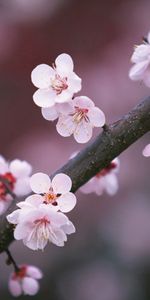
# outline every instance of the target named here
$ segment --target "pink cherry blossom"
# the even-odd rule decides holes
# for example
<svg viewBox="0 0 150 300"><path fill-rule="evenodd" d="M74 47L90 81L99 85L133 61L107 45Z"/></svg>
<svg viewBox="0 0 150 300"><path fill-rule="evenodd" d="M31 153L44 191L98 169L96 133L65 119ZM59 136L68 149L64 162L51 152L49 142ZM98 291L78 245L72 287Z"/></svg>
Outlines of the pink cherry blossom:
<svg viewBox="0 0 150 300"><path fill-rule="evenodd" d="M63 213L55 211L50 205L42 204L41 199L37 200L36 196L33 200L32 195L29 200L27 197L25 205L21 204L21 208L13 212L7 216L7 220L11 223L16 225L14 232L14 238L17 240L23 240L23 243L29 248L33 250L44 249L48 242L50 242L58 246L62 247L67 240L67 234L75 233L75 228L73 224Z"/></svg>
<svg viewBox="0 0 150 300"><path fill-rule="evenodd" d="M43 277L42 273L40 269L34 266L28 265L22 265L20 266L19 267L19 271L17 272L13 272L10 277L8 286L9 286L10 293L14 296L17 297L23 294L26 295L36 295L39 290L39 285L38 280L42 278Z"/></svg>
<svg viewBox="0 0 150 300"><path fill-rule="evenodd" d="M150 144L149 144L146 146L145 147L143 151L143 156L148 157L150 157Z"/></svg>
<svg viewBox="0 0 150 300"><path fill-rule="evenodd" d="M109 195L113 195L117 192L118 188L118 182L116 174L118 172L120 163L118 158L115 158L108 166L102 170L95 176L91 179L84 185L80 188L81 191L86 194L93 193L93 192L97 194L98 195L102 195L102 194L105 190Z"/></svg>
<svg viewBox="0 0 150 300"><path fill-rule="evenodd" d="M131 58L131 62L134 63L129 72L129 76L131 80L137 81L139 80L144 82L146 86L150 87L150 33L149 31L147 39L144 40L143 44L136 46L133 54Z"/></svg>
<svg viewBox="0 0 150 300"><path fill-rule="evenodd" d="M71 100L74 94L81 90L81 80L73 71L74 66L73 61L70 55L63 53L56 58L53 68L46 64L40 64L32 71L31 76L32 83L39 89L34 93L33 98L34 102L39 106L44 108L54 106L55 103L63 103Z"/></svg>
<svg viewBox="0 0 150 300"><path fill-rule="evenodd" d="M93 127L102 127L105 123L105 116L103 112L97 107L95 107L94 102L89 98L85 96L79 96L81 97L76 97L72 102L72 107L68 113L62 113L59 118L56 127L58 133L64 137L67 137L73 134L75 139L78 143L85 143L89 141L91 139L92 135Z"/></svg>
<svg viewBox="0 0 150 300"><path fill-rule="evenodd" d="M32 169L31 165L25 161L21 161L17 159L16 159L9 163L1 156L0 157L0 174L1 180L3 180L7 181L9 186L13 193L17 196L23 196L28 194L31 190L29 183L29 177L31 173ZM10 195L6 186L2 181L0 181L0 214L3 214L7 209L12 201L13 200L11 195Z"/></svg>
<svg viewBox="0 0 150 300"><path fill-rule="evenodd" d="M30 179L30 184L32 191L36 193L37 194L44 194L42 195L37 195L37 197L41 199L44 203L50 206L54 209L58 211L59 210L66 213L72 210L76 204L76 198L74 194L70 192L72 186L72 182L70 178L70 177L65 174L57 174L52 180L52 182L49 177L49 176L43 173L35 173Z"/></svg>

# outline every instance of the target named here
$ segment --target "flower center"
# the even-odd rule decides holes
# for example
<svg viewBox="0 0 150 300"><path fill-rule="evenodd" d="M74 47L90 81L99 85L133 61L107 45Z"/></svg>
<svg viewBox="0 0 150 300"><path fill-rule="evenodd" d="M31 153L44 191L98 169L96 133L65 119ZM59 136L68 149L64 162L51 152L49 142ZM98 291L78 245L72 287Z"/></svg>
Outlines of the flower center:
<svg viewBox="0 0 150 300"><path fill-rule="evenodd" d="M5 200L6 196L9 192L7 188L7 187L4 182L1 181L1 179L5 181L6 181L6 184L7 182L9 186L12 191L14 189L14 185L16 181L16 178L11 174L13 173L8 172L2 175L0 175L0 199L1 199Z"/></svg>
<svg viewBox="0 0 150 300"><path fill-rule="evenodd" d="M44 203L47 204L51 204L55 206L57 205L57 201L58 195L57 195L52 191L54 190L50 190L49 193L45 193L44 196Z"/></svg>
<svg viewBox="0 0 150 300"><path fill-rule="evenodd" d="M113 162L111 162L107 167L103 169L98 173L96 175L97 178L100 178L101 176L105 176L111 172L111 170L115 169L117 166L117 164Z"/></svg>
<svg viewBox="0 0 150 300"><path fill-rule="evenodd" d="M48 218L44 217L43 218L35 220L34 223L36 226L33 232L33 239L36 235L37 240L41 240L42 237L44 240L48 240L49 238L49 229L50 221L46 219Z"/></svg>
<svg viewBox="0 0 150 300"><path fill-rule="evenodd" d="M83 119L87 122L89 122L89 117L87 116L88 110L87 108L80 108L75 106L75 113L73 115L73 121L77 123L80 123Z"/></svg>
<svg viewBox="0 0 150 300"><path fill-rule="evenodd" d="M56 94L58 95L62 93L62 91L67 89L68 87L67 81L67 77L65 77L61 78L60 75L56 74L54 79L52 79L51 84L52 87L55 92L56 90Z"/></svg>
<svg viewBox="0 0 150 300"><path fill-rule="evenodd" d="M27 268L26 266L21 266L23 267L20 267L19 271L18 271L13 274L13 279L15 280L24 278L26 276L26 272Z"/></svg>

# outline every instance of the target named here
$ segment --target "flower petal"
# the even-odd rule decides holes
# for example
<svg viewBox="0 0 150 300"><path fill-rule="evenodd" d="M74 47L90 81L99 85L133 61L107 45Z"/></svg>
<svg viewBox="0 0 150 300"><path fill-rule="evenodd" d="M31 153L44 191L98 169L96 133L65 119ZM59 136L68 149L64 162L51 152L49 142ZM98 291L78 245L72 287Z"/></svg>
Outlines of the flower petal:
<svg viewBox="0 0 150 300"><path fill-rule="evenodd" d="M28 162L19 160L20 159L16 159L12 161L9 166L10 171L16 178L25 177L29 176L31 174L32 168L32 167Z"/></svg>
<svg viewBox="0 0 150 300"><path fill-rule="evenodd" d="M80 97L75 97L73 100L74 108L76 105L76 107L88 109L93 108L95 106L93 101L89 98L85 96L78 96Z"/></svg>
<svg viewBox="0 0 150 300"><path fill-rule="evenodd" d="M14 190L13 190L16 195L22 197L20 196L24 196L30 193L31 192L31 188L29 182L29 177L27 178L21 178L16 181L14 188Z"/></svg>
<svg viewBox="0 0 150 300"><path fill-rule="evenodd" d="M82 84L81 78L74 73L72 73L68 78L68 89L74 93L76 93L80 91L81 89L81 82Z"/></svg>
<svg viewBox="0 0 150 300"><path fill-rule="evenodd" d="M53 231L52 229L51 234L49 238L49 241L56 245L60 247L64 246L64 242L67 241L67 237L63 230L62 230L59 228L53 228Z"/></svg>
<svg viewBox="0 0 150 300"><path fill-rule="evenodd" d="M71 190L72 184L71 178L67 175L62 173L58 174L52 179L52 186L55 194L63 194L69 192Z"/></svg>
<svg viewBox="0 0 150 300"><path fill-rule="evenodd" d="M65 194L64 194L57 199L57 204L58 202L59 208L60 210L65 213L70 211L75 207L76 203L76 198L74 194L70 192L69 192Z"/></svg>
<svg viewBox="0 0 150 300"><path fill-rule="evenodd" d="M57 132L61 135L61 136L66 137L70 136L74 131L76 127L75 121L74 123L72 117L73 116L67 116L63 115L61 116L60 116L56 125Z"/></svg>
<svg viewBox="0 0 150 300"><path fill-rule="evenodd" d="M45 117L43 118L49 121L53 121L57 119L59 115L57 111L57 108L55 104L54 106L48 107L44 108L46 107L42 107L41 112L42 112L42 116Z"/></svg>
<svg viewBox="0 0 150 300"><path fill-rule="evenodd" d="M34 192L39 194L48 192L50 187L51 187L51 181L48 175L43 173L37 173L33 175L32 175L30 179L30 184L31 188L33 191Z"/></svg>
<svg viewBox="0 0 150 300"><path fill-rule="evenodd" d="M36 102L34 103L40 107L50 107L54 105L55 103L55 99L56 95L54 91L51 89L39 89L34 93L33 97L33 101Z"/></svg>
<svg viewBox="0 0 150 300"><path fill-rule="evenodd" d="M109 175L105 176L105 188L107 192L109 195L113 195L116 194L116 193L118 189L118 182L117 178L115 174L107 174Z"/></svg>
<svg viewBox="0 0 150 300"><path fill-rule="evenodd" d="M17 280L10 279L9 282L8 287L11 294L15 297L17 297L21 295L22 294L22 290L21 285Z"/></svg>
<svg viewBox="0 0 150 300"><path fill-rule="evenodd" d="M32 195L28 197L27 197L25 201L20 201L22 202L17 203L17 206L20 208L29 208L29 209L33 207L39 207L39 205L43 203L43 198L42 196L38 194L33 194L35 195Z"/></svg>
<svg viewBox="0 0 150 300"><path fill-rule="evenodd" d="M89 116L90 122L91 122L93 126L98 127L102 127L105 123L105 116L103 112L104 111L102 111L97 107L93 107L95 108L91 108L87 114L88 118Z"/></svg>
<svg viewBox="0 0 150 300"><path fill-rule="evenodd" d="M31 277L35 279L40 279L44 276L43 275L40 269L34 266L30 266L32 265L28 266L27 265L27 269L26 274Z"/></svg>
<svg viewBox="0 0 150 300"><path fill-rule="evenodd" d="M38 292L39 288L39 285L38 281L33 278L29 277L24 277L22 281L22 288L24 292L24 294L29 295L34 295Z"/></svg>
<svg viewBox="0 0 150 300"><path fill-rule="evenodd" d="M51 77L52 79L55 75L55 72L53 68L46 64L41 64L34 68L31 74L31 80L34 85L38 88L42 89L47 88L50 86L51 82Z"/></svg>
<svg viewBox="0 0 150 300"><path fill-rule="evenodd" d="M150 157L150 144L149 144L144 148L143 152L143 156L148 157Z"/></svg>
<svg viewBox="0 0 150 300"><path fill-rule="evenodd" d="M3 156L0 155L0 174L3 174L9 171L8 164L3 157Z"/></svg>
<svg viewBox="0 0 150 300"><path fill-rule="evenodd" d="M136 64L132 67L131 68L129 72L129 76L131 80L142 80L143 78L143 74L148 66L149 65L149 61L147 60L145 61L143 61L137 64Z"/></svg>
<svg viewBox="0 0 150 300"><path fill-rule="evenodd" d="M60 54L56 59L55 62L56 66L56 70L58 73L58 74L62 75L66 75L71 72L73 72L73 70L74 66L73 61L70 55L63 53L64 54Z"/></svg>
<svg viewBox="0 0 150 300"><path fill-rule="evenodd" d="M14 211L10 214L6 216L7 219L9 223L16 224L18 223L19 213L20 215L20 209L18 209Z"/></svg>
<svg viewBox="0 0 150 300"><path fill-rule="evenodd" d="M75 233L76 230L75 227L71 221L69 221L69 222L61 227L66 234L70 234Z"/></svg>
<svg viewBox="0 0 150 300"><path fill-rule="evenodd" d="M64 103L68 102L72 99L73 95L73 92L68 89L65 90L64 90L59 94L57 95L55 99L56 103Z"/></svg>
<svg viewBox="0 0 150 300"><path fill-rule="evenodd" d="M75 140L79 143L85 143L89 141L91 139L92 135L92 125L90 123L83 120L83 121L80 122L77 126L74 132L74 136Z"/></svg>

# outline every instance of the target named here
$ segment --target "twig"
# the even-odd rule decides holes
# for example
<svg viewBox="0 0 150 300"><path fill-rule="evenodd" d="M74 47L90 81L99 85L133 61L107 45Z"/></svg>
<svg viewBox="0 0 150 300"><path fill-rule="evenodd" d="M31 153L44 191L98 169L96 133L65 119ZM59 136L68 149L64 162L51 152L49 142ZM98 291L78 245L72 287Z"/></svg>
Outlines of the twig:
<svg viewBox="0 0 150 300"><path fill-rule="evenodd" d="M5 250L6 254L7 252L8 259L7 263L10 264L12 264L14 267L14 269L16 273L19 272L20 269L12 256L12 255L9 250L8 248L6 249Z"/></svg>

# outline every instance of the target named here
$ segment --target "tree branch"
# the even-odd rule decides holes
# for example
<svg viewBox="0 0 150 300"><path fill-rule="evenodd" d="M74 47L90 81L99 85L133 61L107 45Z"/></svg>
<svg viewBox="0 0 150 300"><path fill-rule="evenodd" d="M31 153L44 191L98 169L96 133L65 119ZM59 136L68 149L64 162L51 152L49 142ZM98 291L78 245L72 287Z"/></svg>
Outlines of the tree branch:
<svg viewBox="0 0 150 300"><path fill-rule="evenodd" d="M52 177L57 173L63 172L71 177L73 183L72 188L73 193L81 186L97 173L107 166L111 161L121 153L142 136L150 130L150 97L148 97L134 108L131 111L116 122L108 126L104 126L103 132L96 138L94 142L81 151L75 158L71 159L61 168L54 173ZM13 239L13 231L11 225L5 225L1 231L0 248L0 252L4 252Z"/></svg>

